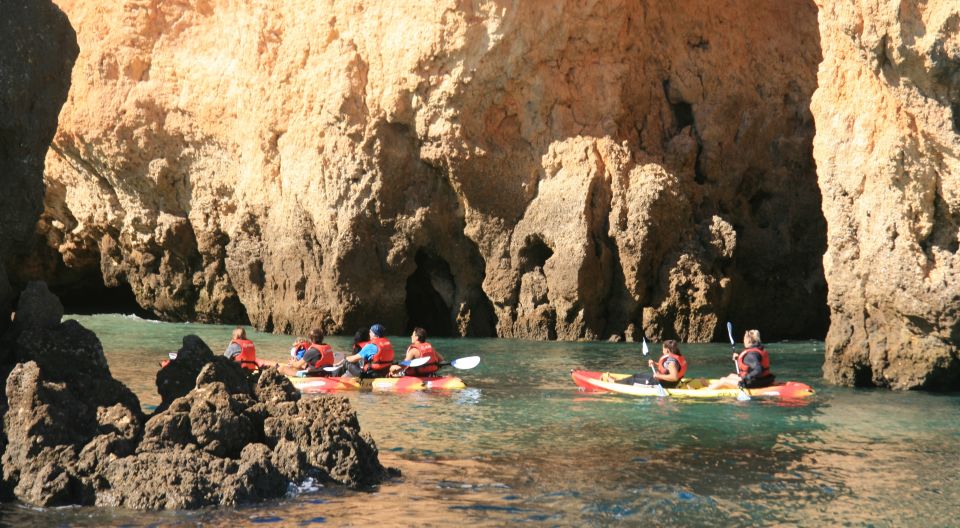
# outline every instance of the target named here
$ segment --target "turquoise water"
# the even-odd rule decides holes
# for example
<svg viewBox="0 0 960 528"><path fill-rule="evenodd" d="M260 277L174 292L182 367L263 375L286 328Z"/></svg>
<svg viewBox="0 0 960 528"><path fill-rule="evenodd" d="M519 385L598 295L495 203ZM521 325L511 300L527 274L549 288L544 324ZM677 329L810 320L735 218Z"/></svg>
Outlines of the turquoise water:
<svg viewBox="0 0 960 528"><path fill-rule="evenodd" d="M835 525L846 526L957 526L960 507L960 396L847 389L825 386L820 377L824 346L819 342L778 343L769 346L778 378L806 382L819 390L807 403L791 404L769 401L691 401L578 393L569 376L570 368L629 372L646 368L638 344L533 342L489 339L438 339L432 342L448 358L481 355L481 365L459 373L470 388L460 391L401 394L345 393L358 411L362 427L376 438L384 464L401 468L405 476L368 493L324 488L288 499L234 509L150 513L82 508L39 510L12 505L2 510L4 524L61 525L307 525L474 525L587 526L628 525L661 526ZM135 390L146 408L159 402L153 383L158 361L178 348L183 334L197 333L218 353L226 346L232 326L157 323L115 315L75 317L100 336L113 374ZM733 369L728 344L684 345L692 376L720 376ZM292 337L250 333L262 358L284 360ZM348 347L349 337L327 338L338 352ZM400 349L409 338L393 337Z"/></svg>

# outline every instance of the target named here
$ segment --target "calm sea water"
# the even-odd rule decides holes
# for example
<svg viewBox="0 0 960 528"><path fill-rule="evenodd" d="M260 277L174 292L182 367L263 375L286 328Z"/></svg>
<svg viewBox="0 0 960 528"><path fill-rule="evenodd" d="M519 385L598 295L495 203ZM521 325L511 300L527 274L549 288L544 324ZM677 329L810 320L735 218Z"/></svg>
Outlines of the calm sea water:
<svg viewBox="0 0 960 528"><path fill-rule="evenodd" d="M570 368L631 372L646 370L638 344L536 342L490 339L439 339L432 341L448 359L479 354L483 361L475 369L458 372L470 388L460 391L401 394L345 393L357 410L362 427L376 438L384 464L401 468L404 476L371 492L351 492L332 486L271 502L239 508L157 513L81 508L43 510L14 505L3 506L1 522L11 525L259 525L504 526L517 523L533 526L753 526L757 525L840 526L960 526L960 396L847 389L825 386L820 375L824 347L819 341L770 344L777 377L805 382L819 389L813 400L799 405L764 401L688 401L578 393L569 376ZM198 334L218 353L226 346L232 326L157 323L116 315L74 317L100 336L114 376L131 386L146 408L159 402L154 383L157 362L178 348L183 334ZM719 376L732 370L728 344L684 345L692 376ZM292 337L250 333L261 357L284 360ZM338 352L348 347L348 337L326 339ZM409 338L394 337L400 350Z"/></svg>

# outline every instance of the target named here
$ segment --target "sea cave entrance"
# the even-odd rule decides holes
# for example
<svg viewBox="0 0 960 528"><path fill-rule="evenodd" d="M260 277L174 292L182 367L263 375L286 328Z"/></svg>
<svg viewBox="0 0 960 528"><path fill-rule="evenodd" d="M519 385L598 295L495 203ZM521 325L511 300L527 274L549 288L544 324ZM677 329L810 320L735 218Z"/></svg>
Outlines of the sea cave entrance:
<svg viewBox="0 0 960 528"><path fill-rule="evenodd" d="M414 327L424 327L430 336L446 337L458 335L454 323L452 310L456 289L456 284L449 265L444 259L421 250L415 255L416 270L406 281L406 301L407 321L404 332L410 333Z"/></svg>

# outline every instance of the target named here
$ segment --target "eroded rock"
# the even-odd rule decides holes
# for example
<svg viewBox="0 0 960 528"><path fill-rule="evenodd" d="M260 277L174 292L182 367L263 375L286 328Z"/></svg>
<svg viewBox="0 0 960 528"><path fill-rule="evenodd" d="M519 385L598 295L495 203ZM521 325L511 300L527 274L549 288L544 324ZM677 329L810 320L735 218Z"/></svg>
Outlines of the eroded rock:
<svg viewBox="0 0 960 528"><path fill-rule="evenodd" d="M121 4L63 1L83 45L71 95L47 163L51 191L40 225L34 265L19 268L64 278L97 275L108 286L129 287L141 306L171 320L250 321L259 329L297 332L320 326L330 333L346 333L375 319L398 331L419 324L435 335L491 335L556 339L605 338L633 326L649 337L704 341L720 335L724 319L747 320L771 338L824 334L826 321L821 259L825 230L810 148L814 130L808 107L820 58L815 7L802 0L757 5L731 1L693 0L649 6L638 0L465 5L450 1L407 8L398 26L393 3L370 4L360 11L333 3L298 0L268 10L245 2L206 11L184 3L128 13ZM710 231L715 219L730 227L720 245ZM212 74L204 65L230 63L232 75ZM688 284L677 283L676 276L691 273Z"/></svg>
<svg viewBox="0 0 960 528"><path fill-rule="evenodd" d="M960 389L960 197L960 4L940 1L867 4L820 1L820 23L824 60L819 71L819 85L811 105L818 126L814 149L828 230L828 250L824 258L832 322L826 340L825 378L844 385L892 387L898 389Z"/></svg>
<svg viewBox="0 0 960 528"><path fill-rule="evenodd" d="M15 342L15 356L18 360L6 382L7 409L2 418L8 443L2 455L4 485L19 501L42 506L79 504L140 508L194 508L210 505L232 505L283 496L290 485L309 478L358 489L378 483L387 476L372 438L361 433L356 415L345 399L330 397L302 399L290 382L273 368L252 379L237 363L215 355L197 336L185 336L179 355L158 373L158 388L164 396L163 405L147 420L135 395L112 377L98 338L73 320L53 324L51 314L61 309L57 303L45 311L38 307L52 298L43 284L26 289L20 300L25 315L3 340Z"/></svg>

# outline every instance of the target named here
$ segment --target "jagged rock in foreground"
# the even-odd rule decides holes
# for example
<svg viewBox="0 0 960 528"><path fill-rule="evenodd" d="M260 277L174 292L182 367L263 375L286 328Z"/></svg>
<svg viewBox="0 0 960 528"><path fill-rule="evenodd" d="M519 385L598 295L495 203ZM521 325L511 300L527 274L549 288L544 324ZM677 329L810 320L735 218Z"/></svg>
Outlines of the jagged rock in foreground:
<svg viewBox="0 0 960 528"><path fill-rule="evenodd" d="M46 208L39 227L40 246L19 271L68 283L101 276L105 286L129 288L141 306L171 320L250 321L260 329L300 333L314 326L345 334L376 319L397 333L417 323L435 334L573 339L628 335L703 341L719 335L727 318L762 328L768 338L824 335L827 318L821 260L825 232L811 151L813 124L808 108L820 56L815 7L809 1L745 2L726 0L480 3L333 2L297 0L266 6L249 2L165 3L141 9L119 2L60 0L77 29L83 50L48 163Z"/></svg>
<svg viewBox="0 0 960 528"><path fill-rule="evenodd" d="M150 417L143 416L137 397L111 375L98 338L74 321L59 322L62 308L42 283L31 283L21 297L17 320L6 339L15 342L17 363L6 382L7 407L2 420L7 440L2 457L4 486L20 501L41 506L77 504L124 507L138 509L195 508L210 505L231 505L284 496L290 484L312 479L360 489L378 483L387 476L372 438L362 433L355 413L343 397L302 398L286 378L273 370L263 373L252 383L236 363L213 355L201 339L188 335L177 359L167 367L172 374L157 377L166 381L162 407Z"/></svg>
<svg viewBox="0 0 960 528"><path fill-rule="evenodd" d="M57 117L66 98L70 82L70 73L78 54L77 37L66 16L49 0L0 0L0 303L0 334L6 329L15 293L8 285L6 264L13 251L23 247L32 237L43 206L44 188L43 178L44 160L57 127Z"/></svg>
<svg viewBox="0 0 960 528"><path fill-rule="evenodd" d="M838 384L864 386L874 385L902 389L960 389L960 145L960 3L946 1L869 3L820 1L820 25L824 59L819 70L819 85L811 105L817 127L814 149L828 230L828 251L823 262L829 288L830 328L826 341L825 378Z"/></svg>

